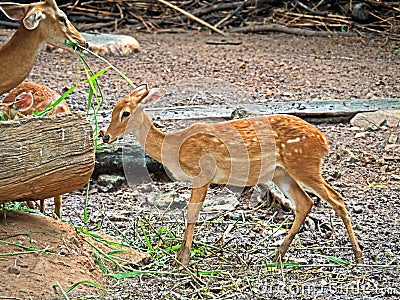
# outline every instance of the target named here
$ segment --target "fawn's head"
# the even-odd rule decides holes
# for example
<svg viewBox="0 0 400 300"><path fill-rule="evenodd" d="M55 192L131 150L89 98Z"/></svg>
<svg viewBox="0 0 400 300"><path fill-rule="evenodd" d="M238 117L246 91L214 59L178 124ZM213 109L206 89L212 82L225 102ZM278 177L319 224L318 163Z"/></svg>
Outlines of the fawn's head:
<svg viewBox="0 0 400 300"><path fill-rule="evenodd" d="M6 120L12 120L16 118L21 112L24 112L30 109L33 105L34 101L33 96L31 92L23 92L18 95L15 99L15 101L8 103L0 103L0 111L3 116Z"/></svg>
<svg viewBox="0 0 400 300"><path fill-rule="evenodd" d="M132 92L130 96L119 101L113 109L111 122L106 130L101 130L99 136L103 137L103 141L106 143L111 143L120 137L124 134L128 125L129 121L134 122L133 125L142 123L143 119L142 113L145 106L155 102L165 94L165 89L159 88L149 88L148 84L144 84L139 86Z"/></svg>
<svg viewBox="0 0 400 300"><path fill-rule="evenodd" d="M38 32L37 36L45 42L58 47L66 49L71 51L71 47L67 46L64 41L69 40L83 47L87 47L87 43L83 37L72 24L68 19L65 13L60 10L54 0L45 0L45 1L28 4L10 3L0 3L0 10L9 18L16 21L22 20L21 26L23 26L30 31L34 30Z"/></svg>

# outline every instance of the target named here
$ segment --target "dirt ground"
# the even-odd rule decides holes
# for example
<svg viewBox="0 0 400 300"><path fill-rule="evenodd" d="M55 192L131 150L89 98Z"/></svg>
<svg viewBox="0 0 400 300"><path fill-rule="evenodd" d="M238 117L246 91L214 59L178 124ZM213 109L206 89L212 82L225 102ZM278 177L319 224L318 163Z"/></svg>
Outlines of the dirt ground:
<svg viewBox="0 0 400 300"><path fill-rule="evenodd" d="M364 248L365 265L353 267L354 258L343 223L326 203L316 200L311 216L293 242L286 257L292 264L277 268L270 265L274 250L293 220L292 213L281 209L276 203L265 205L252 195L255 189L245 189L241 195L216 186L210 189L208 197L212 201L232 199L233 211L224 202L219 208L212 204L201 214L196 231L193 257L187 270L175 265L176 246L183 235L185 200L191 192L188 186L153 176L150 183L136 187L125 184L115 192L101 193L93 181L88 200L88 222L83 219L85 191L76 191L63 197L64 220L71 225L109 234L138 250L151 254L151 261L144 266L136 262L108 269L108 276L103 275L93 257L94 252L69 225L46 218L8 212L0 225L0 267L1 280L0 299L55 299L57 295L52 287L57 281L65 289L75 283L85 280L100 283L107 291L79 286L68 295L72 298L89 299L320 299L398 299L400 292L398 285L400 250L400 139L400 128L389 128L384 125L373 131L361 131L346 124L317 124L331 142L331 151L323 166L323 175L332 186L344 195L355 231ZM191 32L176 34L133 34L141 44L142 50L127 57L106 57L136 84L148 83L154 86L164 86L182 97L174 97L172 92L159 102L158 106L204 105L219 104L235 109L242 103L280 101L373 98L400 98L400 81L398 65L400 43L380 39L365 40L359 39L302 37L279 34L234 36L227 40L205 33ZM75 84L85 77L78 59L66 52L44 51L28 79L44 84L59 91ZM100 119L100 126L107 125L114 102L130 93L131 88L110 70L100 78L106 99ZM79 84L79 90L67 101L74 111L86 110L87 85ZM4 255L21 250L17 242L47 251L32 254ZM201 95L201 89L213 85L213 95L199 96L193 92L193 86ZM185 126L185 122L163 122L159 125L169 129ZM101 69L105 65L88 56L91 67ZM1 43L5 42L12 32L2 30L0 34ZM113 275L130 273L130 278L120 279ZM49 216L53 205L48 199L47 210ZM122 30L118 33L132 34Z"/></svg>

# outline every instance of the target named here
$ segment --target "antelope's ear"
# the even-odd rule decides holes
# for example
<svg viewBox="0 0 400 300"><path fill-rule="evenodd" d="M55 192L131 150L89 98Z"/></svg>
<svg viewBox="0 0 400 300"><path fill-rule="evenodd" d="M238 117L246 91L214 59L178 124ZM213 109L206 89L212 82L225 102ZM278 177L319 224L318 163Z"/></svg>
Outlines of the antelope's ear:
<svg viewBox="0 0 400 300"><path fill-rule="evenodd" d="M38 27L40 23L41 20L45 19L46 16L45 15L43 12L35 10L31 10L33 11L28 12L26 16L23 20L23 23L25 27L29 30L32 30Z"/></svg>
<svg viewBox="0 0 400 300"><path fill-rule="evenodd" d="M20 20L24 18L25 14L24 6L20 4L16 3L3 3L5 4L0 3L0 10L10 19L16 21Z"/></svg>
<svg viewBox="0 0 400 300"><path fill-rule="evenodd" d="M163 88L152 88L147 95L142 101L141 104L148 105L154 103L166 93L166 90Z"/></svg>
<svg viewBox="0 0 400 300"><path fill-rule="evenodd" d="M53 9L57 10L58 8L57 4L55 0L45 0L46 3L50 5Z"/></svg>
<svg viewBox="0 0 400 300"><path fill-rule="evenodd" d="M16 97L16 102L15 100L14 108L19 111L26 111L30 109L33 105L34 100L31 92L23 92Z"/></svg>
<svg viewBox="0 0 400 300"><path fill-rule="evenodd" d="M140 99L142 99L149 91L149 86L147 84L144 84L137 86L131 94L130 97L134 97Z"/></svg>

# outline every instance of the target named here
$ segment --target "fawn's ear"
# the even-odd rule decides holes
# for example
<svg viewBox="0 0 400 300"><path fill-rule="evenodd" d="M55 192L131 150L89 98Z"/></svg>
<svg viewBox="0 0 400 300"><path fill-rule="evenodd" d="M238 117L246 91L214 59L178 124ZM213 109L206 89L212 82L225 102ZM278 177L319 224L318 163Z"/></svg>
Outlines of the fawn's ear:
<svg viewBox="0 0 400 300"><path fill-rule="evenodd" d="M45 0L46 3L49 4L52 8L56 10L57 8L58 10L58 8L57 4L55 0Z"/></svg>
<svg viewBox="0 0 400 300"><path fill-rule="evenodd" d="M40 23L41 20L45 19L46 15L42 12L37 10L33 10L29 12L28 12L26 16L23 20L23 23L25 27L29 30L32 30L38 27Z"/></svg>
<svg viewBox="0 0 400 300"><path fill-rule="evenodd" d="M20 4L16 3L3 3L5 4L0 3L0 10L10 19L16 21L20 20L24 18L25 14L24 6Z"/></svg>
<svg viewBox="0 0 400 300"><path fill-rule="evenodd" d="M26 111L30 109L33 105L34 100L31 92L23 92L16 97L16 102L15 100L14 108L19 111Z"/></svg>
<svg viewBox="0 0 400 300"><path fill-rule="evenodd" d="M146 105L148 105L154 103L166 93L166 90L163 88L151 88L146 97L142 100L141 104Z"/></svg>
<svg viewBox="0 0 400 300"><path fill-rule="evenodd" d="M141 100L149 91L149 86L147 84L144 84L137 86L134 90L130 95L130 97L135 97L133 98L139 99Z"/></svg>

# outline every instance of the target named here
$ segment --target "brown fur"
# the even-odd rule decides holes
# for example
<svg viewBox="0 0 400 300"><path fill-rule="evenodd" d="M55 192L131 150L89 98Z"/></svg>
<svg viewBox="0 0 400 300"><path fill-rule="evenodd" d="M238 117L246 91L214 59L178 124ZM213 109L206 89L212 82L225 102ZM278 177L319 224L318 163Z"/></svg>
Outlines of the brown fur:
<svg viewBox="0 0 400 300"><path fill-rule="evenodd" d="M42 112L51 104L61 97L61 95L55 91L43 85L32 82L24 82L11 91L3 100L2 104L10 104L14 103L18 95L24 92L31 92L33 96L34 100L33 106L29 109L25 111L20 111L19 116L23 115L25 116L30 115L36 111ZM69 112L70 110L66 102L67 101L63 101L47 114L52 115L65 112ZM10 106L4 105L4 115L8 117Z"/></svg>
<svg viewBox="0 0 400 300"><path fill-rule="evenodd" d="M184 264L188 264L194 229L194 225L210 184L212 183L245 186L273 181L292 202L295 208L295 220L290 230L279 248L275 260L282 259L297 232L313 206L311 198L304 192L303 188L311 191L330 204L342 219L347 229L357 263L363 263L363 257L346 210L342 196L326 183L322 177L320 169L324 156L329 150L327 138L317 128L294 116L282 115L261 116L212 124L196 124L182 130L167 133L157 130L145 112L141 103L161 97L141 85L130 96L118 102L113 110L111 123L103 133L105 141L111 142L123 135L125 131L133 133L149 155L164 164L177 179L191 183L193 188L188 207L188 224L178 258ZM123 112L130 115L123 118Z"/></svg>
<svg viewBox="0 0 400 300"><path fill-rule="evenodd" d="M25 17L34 10L43 12L45 17L34 30L28 30L22 22L15 33L7 43L0 48L0 86L0 95L12 89L22 82L29 74L35 62L40 50L47 43L72 51L72 48L65 44L65 40L71 40L83 46L87 43L85 40L68 19L66 18L67 26L59 20L60 16L65 17L65 14L60 11L54 0L45 0L47 1L29 4L17 5L0 3L6 13L11 14L20 9Z"/></svg>

